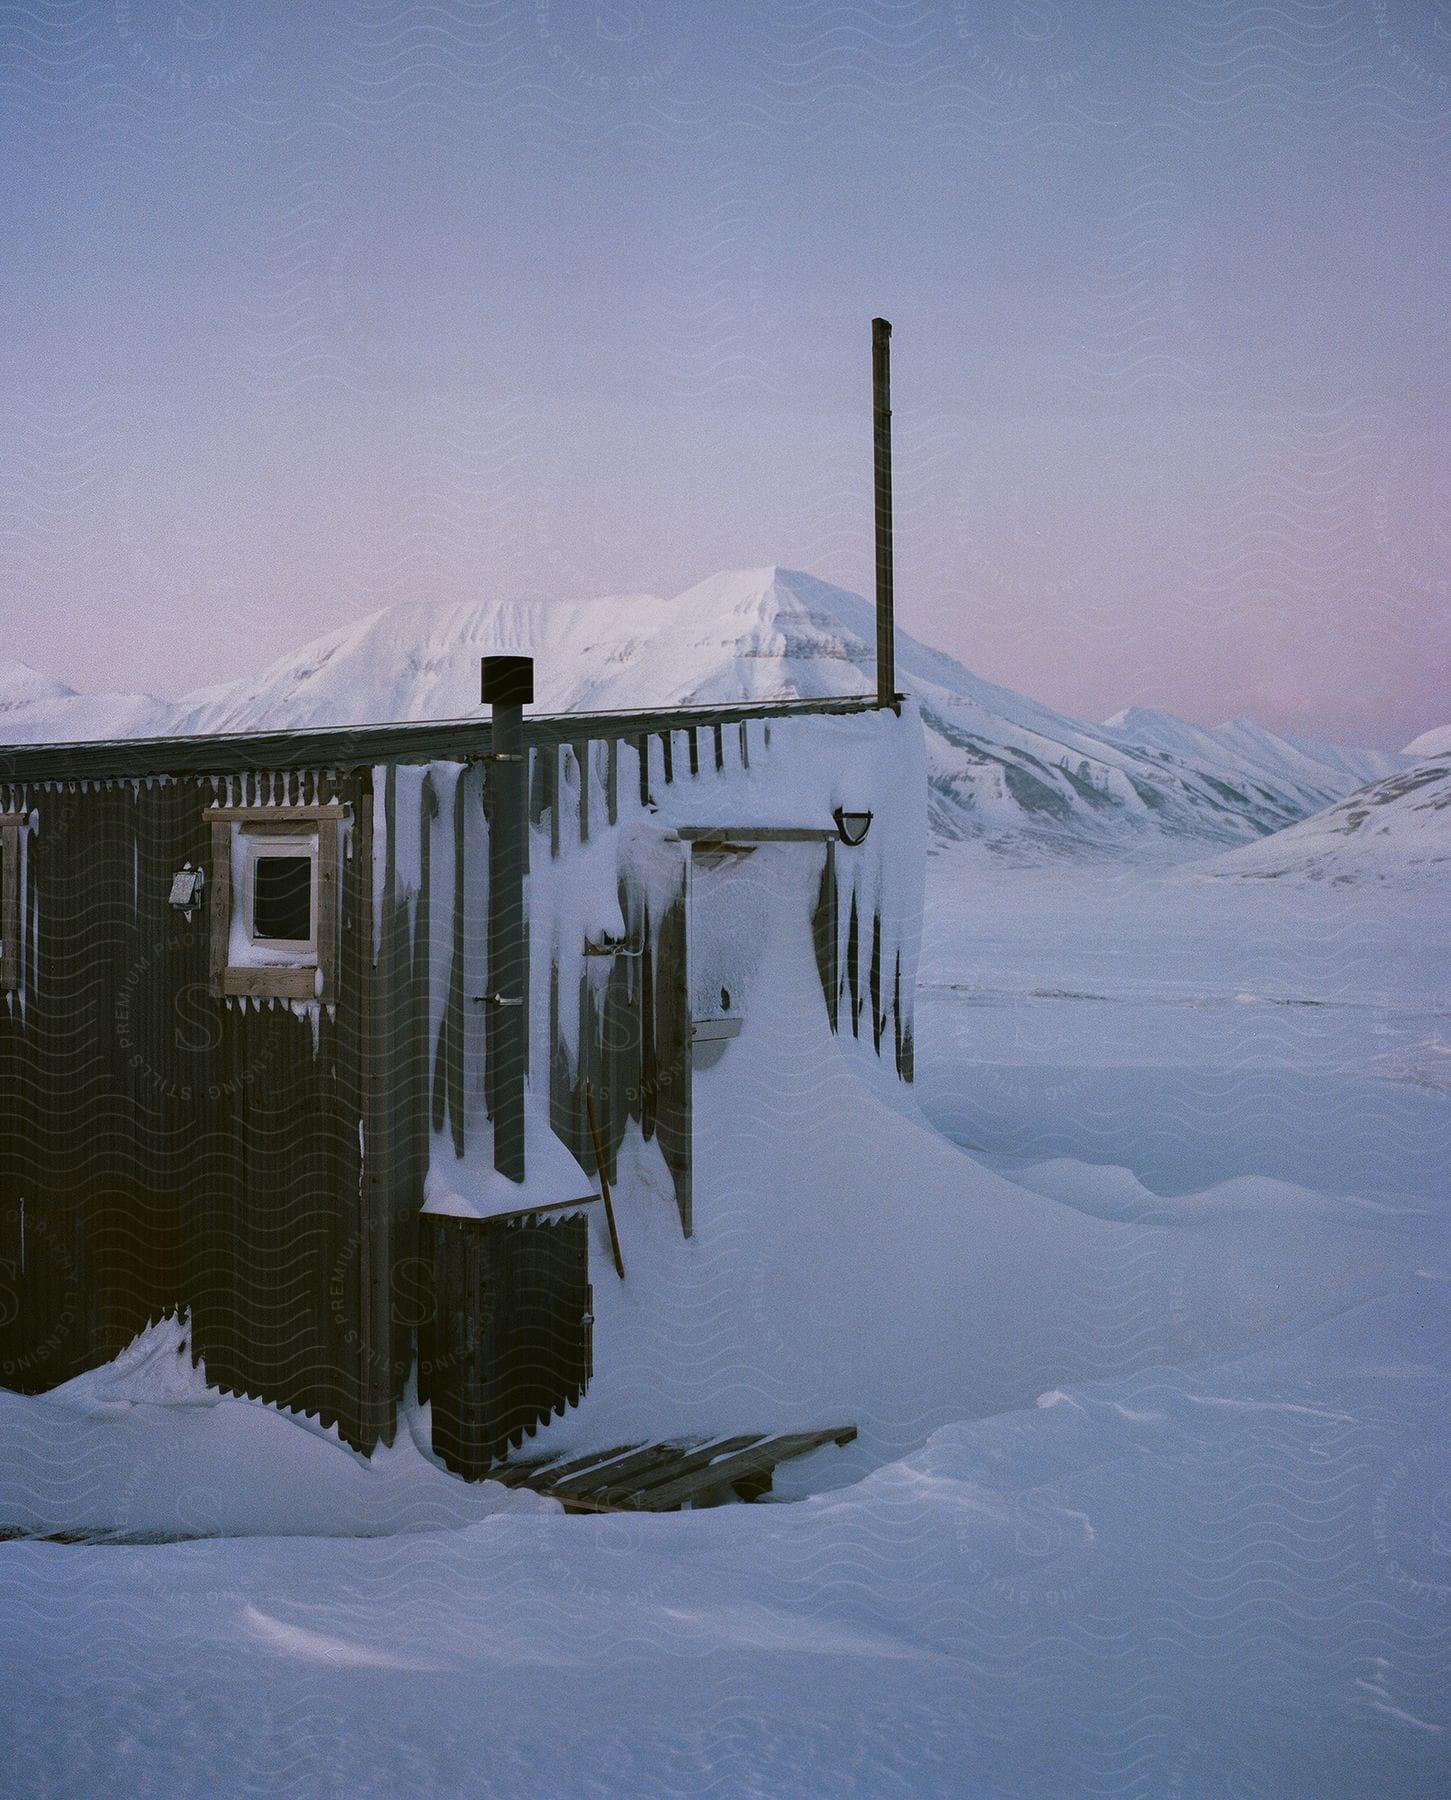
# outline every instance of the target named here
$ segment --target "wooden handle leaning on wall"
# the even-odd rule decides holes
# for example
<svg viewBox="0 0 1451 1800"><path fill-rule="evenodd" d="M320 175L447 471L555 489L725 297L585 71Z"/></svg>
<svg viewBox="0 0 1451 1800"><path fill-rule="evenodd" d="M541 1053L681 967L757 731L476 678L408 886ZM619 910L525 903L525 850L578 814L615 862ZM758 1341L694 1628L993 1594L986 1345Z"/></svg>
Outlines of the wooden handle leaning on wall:
<svg viewBox="0 0 1451 1800"><path fill-rule="evenodd" d="M617 1230L602 1141L594 1105L591 1085L586 1082L585 1097L588 1120L590 1128L614 1262L618 1277L623 1281L625 1273Z"/></svg>

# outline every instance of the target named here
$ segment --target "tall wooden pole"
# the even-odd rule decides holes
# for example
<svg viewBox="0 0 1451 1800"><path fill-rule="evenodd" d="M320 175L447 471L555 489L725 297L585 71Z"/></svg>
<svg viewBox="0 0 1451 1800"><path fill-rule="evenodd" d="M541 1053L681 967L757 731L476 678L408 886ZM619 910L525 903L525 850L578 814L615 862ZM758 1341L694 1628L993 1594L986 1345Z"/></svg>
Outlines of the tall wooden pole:
<svg viewBox="0 0 1451 1800"><path fill-rule="evenodd" d="M521 1183L525 1177L525 1071L526 1065L528 936L524 905L524 870L527 826L526 757L521 709L533 699L533 659L513 655L482 658L482 701L493 709L490 752L489 885L487 948L488 970L486 1072L494 1141L494 1164L499 1173Z"/></svg>
<svg viewBox="0 0 1451 1800"><path fill-rule="evenodd" d="M895 705L896 695L893 580L890 372L891 323L876 317L872 323L874 490L875 540L877 701L880 706Z"/></svg>

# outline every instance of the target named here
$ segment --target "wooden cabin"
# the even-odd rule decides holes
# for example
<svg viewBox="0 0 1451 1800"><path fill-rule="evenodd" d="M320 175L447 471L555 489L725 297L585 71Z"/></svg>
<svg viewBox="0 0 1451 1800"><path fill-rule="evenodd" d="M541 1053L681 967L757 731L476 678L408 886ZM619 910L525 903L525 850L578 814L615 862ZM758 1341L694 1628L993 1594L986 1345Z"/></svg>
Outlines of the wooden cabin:
<svg viewBox="0 0 1451 1800"><path fill-rule="evenodd" d="M314 1415L361 1451L391 1440L410 1381L431 1405L435 1447L460 1473L484 1474L592 1379L591 1282L616 1279L599 1216L600 1169L585 1096L593 1098L606 1178L629 1132L659 1145L681 1234L710 1229L693 1204L692 1090L697 1065L736 1052L741 991L732 971L751 941L749 885L731 881L759 845L796 857L830 1026L911 1079L912 922L889 896L921 854L920 726L899 697L741 704L622 715L528 714L526 658L485 659L486 717L343 730L0 748L0 1382L38 1393L110 1358L154 1318L188 1313L192 1351L217 1387Z"/></svg>

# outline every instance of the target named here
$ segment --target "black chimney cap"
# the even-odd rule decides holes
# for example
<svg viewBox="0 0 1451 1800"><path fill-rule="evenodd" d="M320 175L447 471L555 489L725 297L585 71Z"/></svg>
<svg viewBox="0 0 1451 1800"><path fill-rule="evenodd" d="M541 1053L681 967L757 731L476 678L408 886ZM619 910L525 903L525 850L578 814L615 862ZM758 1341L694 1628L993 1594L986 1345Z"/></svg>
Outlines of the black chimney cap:
<svg viewBox="0 0 1451 1800"><path fill-rule="evenodd" d="M494 655L481 658L481 699L484 704L499 706L524 706L533 703L533 658L526 656Z"/></svg>

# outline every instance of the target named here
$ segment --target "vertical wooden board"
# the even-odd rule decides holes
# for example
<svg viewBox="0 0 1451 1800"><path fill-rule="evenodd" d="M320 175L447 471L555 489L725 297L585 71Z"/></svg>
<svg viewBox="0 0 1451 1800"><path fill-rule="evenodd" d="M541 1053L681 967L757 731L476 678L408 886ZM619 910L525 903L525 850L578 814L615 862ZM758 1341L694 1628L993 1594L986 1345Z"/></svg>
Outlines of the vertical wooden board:
<svg viewBox="0 0 1451 1800"><path fill-rule="evenodd" d="M594 1093L597 1112L609 1103L605 1093L609 1080L605 1063L605 1008L612 963L620 959L612 959L602 966L597 959L584 959L577 984L577 1040L579 1051L573 1079L569 1135L564 1140L584 1169L595 1169L595 1152L588 1125L585 1096L587 1088ZM606 1160L606 1175L612 1174L613 1162Z"/></svg>
<svg viewBox="0 0 1451 1800"><path fill-rule="evenodd" d="M882 938L880 913L874 910L869 971L869 988L872 1016L873 1049L879 1054L885 1023L885 1014L882 1001L881 958L881 944Z"/></svg>
<svg viewBox="0 0 1451 1800"><path fill-rule="evenodd" d="M548 1010L549 1041L548 1045L549 1105L550 1124L555 1134L567 1142L573 1105L573 1074L565 1048L564 1039L560 1026L561 978L558 961L551 960L549 975Z"/></svg>
<svg viewBox="0 0 1451 1800"><path fill-rule="evenodd" d="M654 1137L658 1113L659 1092L657 1046L657 1022L655 1002L658 940L651 930L651 920L648 903L641 908L641 936L642 952L639 958L638 1019L640 1046L638 1087L639 1119L642 1136L648 1142Z"/></svg>
<svg viewBox="0 0 1451 1800"><path fill-rule="evenodd" d="M333 1004L337 995L337 942L340 900L339 889L339 826L333 821L319 821L317 838L318 848L318 890L317 957L321 980L319 997L324 1004Z"/></svg>
<svg viewBox="0 0 1451 1800"><path fill-rule="evenodd" d="M590 838L591 770L590 745L589 741L577 741L572 748L579 775L578 840L580 844L587 844Z"/></svg>
<svg viewBox="0 0 1451 1800"><path fill-rule="evenodd" d="M447 1002L448 1047L446 1080L452 1144L456 1156L463 1157L465 1146L464 1060L465 1038L465 937L467 880L465 816L466 785L462 777L453 784L453 871L451 957Z"/></svg>
<svg viewBox="0 0 1451 1800"><path fill-rule="evenodd" d="M911 1081L910 1067L906 1055L907 1038L906 1023L904 1018L901 973L901 955L899 950L894 960L893 997L894 1039L894 1060L898 1076L905 1081Z"/></svg>
<svg viewBox="0 0 1451 1800"><path fill-rule="evenodd" d="M231 844L234 827L229 823L213 823L210 828L211 850L208 872L208 899L210 926L209 978L211 994L218 999L223 995L222 981L228 959L232 904Z"/></svg>
<svg viewBox="0 0 1451 1800"><path fill-rule="evenodd" d="M646 808L651 804L650 791L650 739L648 734L642 734L635 739L638 762L638 797L641 808Z"/></svg>
<svg viewBox="0 0 1451 1800"><path fill-rule="evenodd" d="M388 1009L374 953L376 930L380 959L384 953L381 912L375 898L375 781L371 769L358 778L350 859L345 869L341 979L357 1004L339 1008L340 1067L351 1072L355 1084L350 1111L361 1121L357 1283L366 1437L392 1444L396 1430L396 1410L407 1376L407 1362L395 1337L393 1293L396 1269L402 1260L393 1213L395 1170L391 1070L387 1033Z"/></svg>
<svg viewBox="0 0 1451 1800"><path fill-rule="evenodd" d="M16 825L0 825L0 995L17 989L20 963L19 948L19 861L22 850L22 830Z"/></svg>
<svg viewBox="0 0 1451 1800"><path fill-rule="evenodd" d="M659 734L662 748L663 768L663 780L666 785L672 784L674 779L673 738L673 733L666 731Z"/></svg>
<svg viewBox="0 0 1451 1800"><path fill-rule="evenodd" d="M724 751L723 726L718 723L712 727L713 733L714 763L717 772L723 771L725 766Z"/></svg>
<svg viewBox="0 0 1451 1800"><path fill-rule="evenodd" d="M827 841L817 898L812 917L813 940L830 1028L834 1034L838 1029L839 976L839 935L835 843Z"/></svg>
<svg viewBox="0 0 1451 1800"><path fill-rule="evenodd" d="M850 1000L852 1033L854 1037L859 1036L860 1014L859 971L859 929L857 896L853 889L848 930L846 958L846 975Z"/></svg>
<svg viewBox="0 0 1451 1800"><path fill-rule="evenodd" d="M687 953L688 937L688 859L682 858L679 887L660 921L655 991L656 1082L660 1149L672 1174L683 1234L690 1238L693 1228L692 1183L692 1061Z"/></svg>
<svg viewBox="0 0 1451 1800"><path fill-rule="evenodd" d="M606 811L608 824L612 826L617 823L619 811L618 777L619 741L612 737L606 742Z"/></svg>
<svg viewBox="0 0 1451 1800"><path fill-rule="evenodd" d="M600 1024L597 1096L611 1177L615 1176L617 1154L631 1116L638 1116L641 1050L641 1018L636 996L638 958L612 958L605 984ZM638 942L639 920L633 917L634 903L628 884L622 878L619 885L620 908L631 942Z"/></svg>

